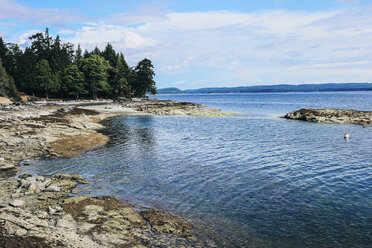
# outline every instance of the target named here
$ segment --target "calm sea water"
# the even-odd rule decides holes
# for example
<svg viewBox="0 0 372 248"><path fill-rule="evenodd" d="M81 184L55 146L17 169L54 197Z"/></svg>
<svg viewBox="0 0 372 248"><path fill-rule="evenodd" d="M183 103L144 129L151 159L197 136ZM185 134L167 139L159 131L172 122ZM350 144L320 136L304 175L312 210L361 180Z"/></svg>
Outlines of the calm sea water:
<svg viewBox="0 0 372 248"><path fill-rule="evenodd" d="M144 117L116 117L103 122L107 127L103 132L112 138L107 145L72 159L38 161L33 167L23 167L24 172L30 171L35 174L48 175L58 172L81 174L95 183L81 186L82 194L99 195L114 195L124 200L147 207L153 207L167 210L194 220L199 234L214 239L220 247L372 247L372 128L352 125L310 123L277 118L285 113L301 108L348 108L362 110L372 110L372 92L358 92L336 93L241 94L161 95L156 98L195 102L240 113L233 116L212 118L154 116ZM347 143L343 137L344 132L350 133L350 139Z"/></svg>

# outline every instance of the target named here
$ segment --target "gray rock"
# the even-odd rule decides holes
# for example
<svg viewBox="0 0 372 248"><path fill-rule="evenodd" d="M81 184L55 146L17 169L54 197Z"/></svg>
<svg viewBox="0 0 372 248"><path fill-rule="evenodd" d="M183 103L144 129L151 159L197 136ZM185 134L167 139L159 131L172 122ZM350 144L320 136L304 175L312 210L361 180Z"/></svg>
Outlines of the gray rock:
<svg viewBox="0 0 372 248"><path fill-rule="evenodd" d="M4 165L0 165L0 170L9 170L14 169L17 167L15 165L11 164L8 164Z"/></svg>
<svg viewBox="0 0 372 248"><path fill-rule="evenodd" d="M306 108L295 111L291 112L283 116L283 118L290 119L306 121L311 122L323 122L334 123L351 124L368 125L372 125L372 111L362 111L346 109L316 109Z"/></svg>
<svg viewBox="0 0 372 248"><path fill-rule="evenodd" d="M19 174L18 178L23 179L27 179L28 177L32 177L32 175L28 173L20 175Z"/></svg>
<svg viewBox="0 0 372 248"><path fill-rule="evenodd" d="M8 204L11 206L16 207L21 207L26 203L21 199L17 199L12 201Z"/></svg>
<svg viewBox="0 0 372 248"><path fill-rule="evenodd" d="M60 192L61 189L59 189L61 188L55 185L51 185L43 190L46 192Z"/></svg>

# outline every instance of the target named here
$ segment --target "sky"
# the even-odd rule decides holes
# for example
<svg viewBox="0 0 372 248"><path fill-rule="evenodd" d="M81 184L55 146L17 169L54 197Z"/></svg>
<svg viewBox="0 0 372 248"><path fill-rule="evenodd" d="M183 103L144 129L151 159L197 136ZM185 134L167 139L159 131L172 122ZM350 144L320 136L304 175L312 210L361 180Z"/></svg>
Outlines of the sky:
<svg viewBox="0 0 372 248"><path fill-rule="evenodd" d="M128 63L133 67L144 58L152 60L156 72L155 80L158 88L175 87L182 89L192 89L206 87L225 87L282 84L372 82L372 0L231 0L225 1L213 0L120 0L52 0L0 0L0 34L6 42L17 43L23 48L29 45L29 36L48 27L53 36L59 35L63 41L81 45L83 49L93 50L96 45L102 50L109 41L117 51L123 52Z"/></svg>

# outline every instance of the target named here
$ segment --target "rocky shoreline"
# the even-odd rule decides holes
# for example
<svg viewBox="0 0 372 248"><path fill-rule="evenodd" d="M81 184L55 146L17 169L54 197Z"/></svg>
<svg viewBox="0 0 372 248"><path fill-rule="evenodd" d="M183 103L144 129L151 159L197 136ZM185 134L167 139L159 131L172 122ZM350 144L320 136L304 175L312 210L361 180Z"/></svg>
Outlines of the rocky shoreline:
<svg viewBox="0 0 372 248"><path fill-rule="evenodd" d="M312 122L336 123L345 124L370 125L372 125L372 111L363 111L343 109L317 109L305 108L298 110L294 111L282 116L282 118Z"/></svg>
<svg viewBox="0 0 372 248"><path fill-rule="evenodd" d="M173 116L178 115L183 115L201 117L216 117L221 116L232 115L236 113L230 112L223 112L219 109L212 109L202 105L188 102L179 102L167 100L148 99L144 99L140 101L130 101L123 104L123 106L139 111L152 114L159 115L169 115Z"/></svg>
<svg viewBox="0 0 372 248"><path fill-rule="evenodd" d="M8 105L0 107L0 148L2 152L0 159L0 247L165 247L214 247L214 242L197 240L193 235L192 226L188 221L161 211L128 205L110 196L102 197L72 196L80 192L74 188L79 184L89 183L78 175L57 174L50 178L17 173L19 164L28 165L33 159L65 157L72 157L107 143L108 138L96 130L104 128L99 122L107 118L119 115L142 115L147 113L165 115L220 116L226 115L219 110L210 110L196 104L154 100L138 100L116 104L111 101L97 102L70 103L56 102L31 103L20 105ZM162 110L155 111L157 107Z"/></svg>

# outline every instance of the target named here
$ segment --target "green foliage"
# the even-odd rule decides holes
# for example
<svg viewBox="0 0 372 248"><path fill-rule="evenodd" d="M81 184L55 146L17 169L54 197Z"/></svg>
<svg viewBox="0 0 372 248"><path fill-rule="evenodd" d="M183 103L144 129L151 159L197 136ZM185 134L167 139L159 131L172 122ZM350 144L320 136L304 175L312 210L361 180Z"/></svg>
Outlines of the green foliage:
<svg viewBox="0 0 372 248"><path fill-rule="evenodd" d="M154 82L153 78L155 75L153 68L154 68L151 61L147 59L143 59L145 60L140 61L136 67L132 74L131 81L132 90L134 91L134 95L138 97L142 97L146 95L145 94L149 92L153 94L156 94L155 82Z"/></svg>
<svg viewBox="0 0 372 248"><path fill-rule="evenodd" d="M128 82L125 78L121 78L115 86L114 90L114 94L119 97L121 97L130 98L131 88L131 87Z"/></svg>
<svg viewBox="0 0 372 248"><path fill-rule="evenodd" d="M52 73L51 69L47 60L43 59L38 63L37 68L37 79L40 84L40 87L45 93L46 98L49 98L50 94L51 93L55 93L59 91L60 87L60 83L57 76Z"/></svg>
<svg viewBox="0 0 372 248"><path fill-rule="evenodd" d="M38 64L36 56L30 48L26 48L24 53L20 60L19 79L18 77L19 82L19 86L22 91L28 92L33 95L39 91L39 84L37 78L37 64Z"/></svg>
<svg viewBox="0 0 372 248"><path fill-rule="evenodd" d="M20 101L21 100L18 92L15 85L13 78L9 75L7 73L5 69L2 65L2 62L0 58L0 96L7 96L13 98L13 100L18 101Z"/></svg>
<svg viewBox="0 0 372 248"><path fill-rule="evenodd" d="M110 64L111 67L116 67L117 59L116 53L111 44L109 43L108 43L105 48L105 49L102 53L103 58L107 60Z"/></svg>
<svg viewBox="0 0 372 248"><path fill-rule="evenodd" d="M75 53L75 61L77 61L81 59L82 57L82 50L80 44L78 44L78 47Z"/></svg>
<svg viewBox="0 0 372 248"><path fill-rule="evenodd" d="M117 57L116 69L117 69L120 76L125 78L128 79L131 77L130 73L130 69L127 63L124 58L124 56L121 52Z"/></svg>
<svg viewBox="0 0 372 248"><path fill-rule="evenodd" d="M85 81L83 72L81 72L76 64L75 64L66 68L63 74L62 79L62 88L63 92L64 92L71 96L75 96L77 100L79 97L79 95L87 94L88 92L85 88Z"/></svg>
<svg viewBox="0 0 372 248"><path fill-rule="evenodd" d="M89 89L89 93L90 93L93 99L97 99L98 96L104 96L109 94L110 90L110 86L108 83L108 75L107 71L110 67L109 62L102 57L94 54L89 57L79 60L79 68L84 74L85 80L87 83Z"/></svg>

